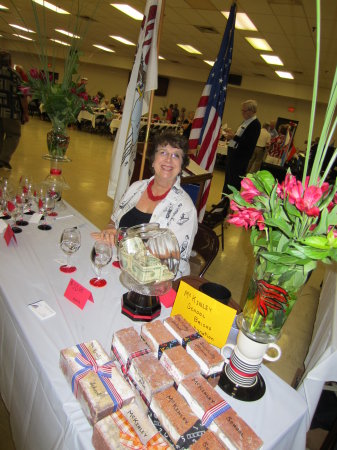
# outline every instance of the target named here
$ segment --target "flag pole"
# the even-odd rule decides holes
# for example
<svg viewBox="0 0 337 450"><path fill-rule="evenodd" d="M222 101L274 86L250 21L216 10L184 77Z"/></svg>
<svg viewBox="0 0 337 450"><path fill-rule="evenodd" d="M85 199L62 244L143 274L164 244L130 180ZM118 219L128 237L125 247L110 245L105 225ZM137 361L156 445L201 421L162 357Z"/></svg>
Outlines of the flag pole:
<svg viewBox="0 0 337 450"><path fill-rule="evenodd" d="M141 164L139 176L139 180L143 179L144 170L149 138L149 133L151 124L152 114L154 95L154 90L152 90L150 96L148 115L146 134L144 144ZM165 0L162 0L161 11L160 19L158 27L157 44L157 59L159 56L160 41L161 37L163 20L165 7Z"/></svg>

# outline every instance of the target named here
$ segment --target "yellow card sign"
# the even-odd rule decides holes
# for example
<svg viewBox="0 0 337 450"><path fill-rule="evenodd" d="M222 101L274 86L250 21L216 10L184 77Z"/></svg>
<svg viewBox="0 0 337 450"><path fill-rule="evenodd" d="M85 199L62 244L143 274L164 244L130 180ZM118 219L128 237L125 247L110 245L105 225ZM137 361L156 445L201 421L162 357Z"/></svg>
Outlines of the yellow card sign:
<svg viewBox="0 0 337 450"><path fill-rule="evenodd" d="M171 317L179 314L183 316L209 343L219 348L223 347L226 341L236 314L236 310L215 300L209 296L201 292L181 280L175 301L171 313Z"/></svg>

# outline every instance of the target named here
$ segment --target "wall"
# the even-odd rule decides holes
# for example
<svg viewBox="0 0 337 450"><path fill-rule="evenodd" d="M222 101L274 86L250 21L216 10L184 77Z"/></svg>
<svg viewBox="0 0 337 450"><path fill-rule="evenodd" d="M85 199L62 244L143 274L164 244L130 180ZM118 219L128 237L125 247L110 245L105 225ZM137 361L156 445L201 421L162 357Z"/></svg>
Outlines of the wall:
<svg viewBox="0 0 337 450"><path fill-rule="evenodd" d="M280 91L274 88L279 95L261 92L261 82L258 78L255 85L256 89L252 89L253 81L249 80L240 87L229 85L226 104L223 117L223 123L227 123L234 131L242 121L240 107L242 101L252 98L258 101L258 117L262 123L282 117L300 121L295 138L295 145L304 151L309 125L311 103L304 94L302 98L286 97L284 87ZM94 96L100 89L108 99L116 95L125 96L130 70L84 62L80 62L79 74L88 78L87 92ZM185 107L187 112L196 108L204 86L204 81L188 80L171 76L166 97L154 97L153 113L157 113L162 116L160 108L171 103L178 103L179 107ZM39 67L39 61L36 55L24 53L13 52L13 63L20 64L27 70L32 67ZM318 102L316 113L316 120L313 137L319 136L325 113L325 105ZM55 71L59 72L62 80L63 66L63 60L55 59ZM293 106L295 109L294 113L288 113L288 106ZM293 92L294 87L289 83L289 91ZM326 98L325 92L321 98ZM159 74L163 76L168 76L164 73ZM243 87L249 86L249 89Z"/></svg>

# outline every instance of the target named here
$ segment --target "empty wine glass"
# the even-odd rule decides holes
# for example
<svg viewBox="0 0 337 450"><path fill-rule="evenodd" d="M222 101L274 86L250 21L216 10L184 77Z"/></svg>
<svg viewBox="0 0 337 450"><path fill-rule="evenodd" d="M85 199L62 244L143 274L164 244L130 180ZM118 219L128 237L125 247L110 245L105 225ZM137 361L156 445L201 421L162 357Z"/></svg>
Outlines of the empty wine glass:
<svg viewBox="0 0 337 450"><path fill-rule="evenodd" d="M62 233L60 240L60 246L62 250L67 256L67 264L60 266L60 271L67 273L71 273L77 270L76 267L70 264L70 259L72 254L79 250L81 243L81 235L79 230L75 227L71 228L65 228Z"/></svg>
<svg viewBox="0 0 337 450"><path fill-rule="evenodd" d="M7 202L7 210L9 211L11 218L11 227L14 233L17 234L22 232L22 230L20 227L16 226L17 220L19 213L19 209L17 203L17 199L15 195L14 196L10 198Z"/></svg>
<svg viewBox="0 0 337 450"><path fill-rule="evenodd" d="M97 277L91 279L90 284L95 287L104 287L107 283L105 279L101 278L101 274L102 268L110 262L112 258L112 248L110 244L101 240L95 241L95 243L93 248L91 252L91 260L93 264L94 269L96 273Z"/></svg>
<svg viewBox="0 0 337 450"><path fill-rule="evenodd" d="M43 222L42 224L38 226L38 229L47 231L52 229L51 225L47 224L47 218L48 214L52 212L54 210L55 206L55 198L52 196L50 196L49 190L44 187L46 186L41 186L37 193L37 199L39 210L39 212L43 214Z"/></svg>
<svg viewBox="0 0 337 450"><path fill-rule="evenodd" d="M17 192L15 197L17 210L18 210L18 218L16 221L16 225L22 226L26 226L28 225L28 221L24 220L23 216L24 212L25 202L25 195L21 188L19 188L18 192Z"/></svg>
<svg viewBox="0 0 337 450"><path fill-rule="evenodd" d="M119 244L122 239L126 236L128 228L126 227L119 227L116 232L115 237L115 245L117 253L116 259L117 260L113 261L112 265L117 268L120 268L119 257Z"/></svg>

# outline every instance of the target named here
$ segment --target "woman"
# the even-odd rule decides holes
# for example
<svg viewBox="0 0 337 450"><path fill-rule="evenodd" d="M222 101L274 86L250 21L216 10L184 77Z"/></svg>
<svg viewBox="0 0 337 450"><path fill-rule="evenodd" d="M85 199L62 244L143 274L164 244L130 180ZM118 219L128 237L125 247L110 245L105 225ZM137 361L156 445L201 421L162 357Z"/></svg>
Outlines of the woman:
<svg viewBox="0 0 337 450"><path fill-rule="evenodd" d="M112 244L118 227L129 227L144 223L152 222L159 223L160 227L170 229L175 235L178 241L180 250L180 263L177 278L190 273L189 260L195 235L198 227L197 214L195 207L190 197L180 186L180 177L182 170L189 164L188 149L188 141L182 136L166 132L155 136L153 145L148 154L154 176L147 180L138 181L132 184L123 196L119 204L115 207L108 227L100 233L92 233L93 237L97 239L108 238Z"/></svg>

